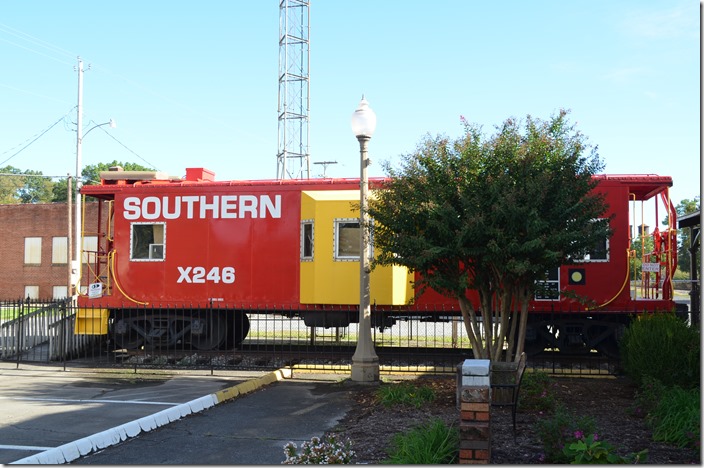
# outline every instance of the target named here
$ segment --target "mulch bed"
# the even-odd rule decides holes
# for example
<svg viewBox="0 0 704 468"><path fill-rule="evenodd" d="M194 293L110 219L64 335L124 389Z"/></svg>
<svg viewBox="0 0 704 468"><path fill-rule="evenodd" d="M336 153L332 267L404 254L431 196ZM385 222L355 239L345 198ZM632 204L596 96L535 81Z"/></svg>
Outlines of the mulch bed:
<svg viewBox="0 0 704 468"><path fill-rule="evenodd" d="M647 464L702 464L700 453L692 449L680 448L652 441L652 432L644 419L633 416L629 410L633 403L636 389L625 377L609 378L574 378L556 377L550 392L574 414L591 416L595 421L599 437L617 447L617 454L624 456L647 448L648 454ZM356 455L354 461L358 463L379 464L387 458L387 451L394 434L405 431L436 418L443 420L449 425L459 423L459 413L456 406L456 381L454 376L434 376L418 378L418 384L429 385L435 389L436 399L419 409L407 406L384 407L375 398L376 387L363 388L353 394L356 405L332 432L351 439ZM535 430L536 421L549 416L543 412L519 410L517 417L517 429L514 440L510 408L493 408L491 426L492 445L491 464L545 464L542 445Z"/></svg>

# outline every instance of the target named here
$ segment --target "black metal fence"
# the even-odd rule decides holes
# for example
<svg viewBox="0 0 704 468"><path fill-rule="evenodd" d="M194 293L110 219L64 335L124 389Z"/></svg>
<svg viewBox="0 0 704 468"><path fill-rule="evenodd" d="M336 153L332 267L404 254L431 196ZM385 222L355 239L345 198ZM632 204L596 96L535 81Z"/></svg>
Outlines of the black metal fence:
<svg viewBox="0 0 704 468"><path fill-rule="evenodd" d="M357 344L359 324L328 328L307 326L304 320L292 311L215 311L220 314L235 313L235 319L207 322L201 326L218 327L238 327L237 321L246 316L250 328L244 339L235 343L225 340L215 349L208 349L212 343L200 341L195 336L204 331L186 327L180 332L171 330L178 338L167 344L157 339L148 342L136 341L125 347L125 340L116 340L112 334L120 315L110 316L108 329L102 327L102 310L79 312L70 301L37 301L19 300L0 302L0 359L7 362L26 363L44 363L58 366L180 369L272 370L286 367L299 368L310 367L323 371L344 371L349 369ZM373 323L394 326L372 328L372 339L382 373L455 373L458 364L473 355L460 315L443 314L443 321L429 321L427 314L414 317L395 317L391 311L373 311ZM528 367L554 374L613 374L618 372L618 361L591 352L578 356L566 356L547 350L528 358ZM173 310L167 327L178 327L181 311ZM149 313L150 309L141 309L130 313ZM152 330L155 337L161 332Z"/></svg>

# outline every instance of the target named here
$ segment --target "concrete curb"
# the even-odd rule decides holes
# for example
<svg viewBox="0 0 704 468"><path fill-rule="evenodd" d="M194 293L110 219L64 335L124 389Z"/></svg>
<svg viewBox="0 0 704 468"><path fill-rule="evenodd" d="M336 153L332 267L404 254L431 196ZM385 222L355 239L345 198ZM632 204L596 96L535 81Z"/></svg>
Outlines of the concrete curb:
<svg viewBox="0 0 704 468"><path fill-rule="evenodd" d="M217 392L158 412L152 415L141 418L66 444L15 461L9 464L62 464L70 462L91 453L119 443L136 436L143 432L147 432L170 423L191 414L196 413L228 400L233 399L262 387L281 380L291 378L293 372L289 369L279 369L256 379L250 380Z"/></svg>

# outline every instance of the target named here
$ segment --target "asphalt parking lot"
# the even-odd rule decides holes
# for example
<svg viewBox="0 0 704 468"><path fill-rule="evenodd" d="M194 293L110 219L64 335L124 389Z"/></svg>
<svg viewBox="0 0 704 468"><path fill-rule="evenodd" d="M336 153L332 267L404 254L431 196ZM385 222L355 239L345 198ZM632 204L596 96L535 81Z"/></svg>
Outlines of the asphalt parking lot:
<svg viewBox="0 0 704 468"><path fill-rule="evenodd" d="M0 422L0 463L56 463L69 462L85 453L94 453L99 445L109 446L138 434L143 434L171 422L205 410L219 403L266 385L278 379L269 372L215 371L212 376L209 371L190 371L179 373L140 370L94 371L83 369L68 369L22 364L18 369L15 363L2 362L0 366L0 411L4 416ZM62 453L66 461L60 460Z"/></svg>

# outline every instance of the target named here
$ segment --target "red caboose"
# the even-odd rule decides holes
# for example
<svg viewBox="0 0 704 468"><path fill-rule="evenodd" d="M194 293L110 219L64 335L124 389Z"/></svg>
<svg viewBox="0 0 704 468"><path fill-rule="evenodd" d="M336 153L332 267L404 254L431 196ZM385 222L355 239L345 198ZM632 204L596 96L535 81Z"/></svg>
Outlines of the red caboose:
<svg viewBox="0 0 704 468"><path fill-rule="evenodd" d="M98 333L111 333L119 347L160 346L188 343L198 349L212 349L241 342L249 330L247 312L278 312L301 316L308 326L345 326L357 320L355 308L359 301L359 179L216 181L212 172L201 168L190 168L182 180L156 172L113 171L101 173L101 185L83 186L81 193L100 200L99 220L86 220L84 238L93 237L95 246L86 252L90 261L89 283L81 286L79 319L99 319ZM580 340L580 346L590 348L614 344L616 327L626 323L626 314L648 310L672 310L671 277L675 269L676 249L675 229L656 232L658 250L646 254L649 281L643 289L632 292L633 262L632 233L636 224L631 215L637 203L653 199L662 204L672 226L676 223L674 210L667 196L671 178L651 175L631 176L599 176L598 190L606 193L609 212L615 215L612 222L613 235L582 261L549 272L544 292L532 302L530 343L535 350L550 347L565 349ZM414 299L412 275L403 267L376 268L371 275L371 303L390 314L380 325L391 325L395 316L426 314L423 319L441 318L457 308L456 302L431 291ZM591 299L591 307L577 303L566 290ZM83 332L92 333L93 327L79 327ZM372 190L381 179L369 180Z"/></svg>

